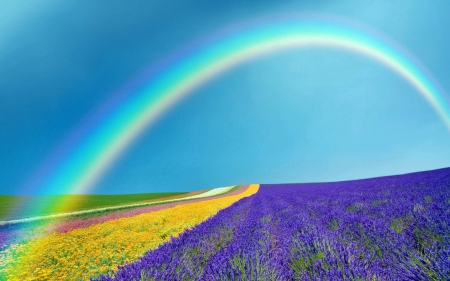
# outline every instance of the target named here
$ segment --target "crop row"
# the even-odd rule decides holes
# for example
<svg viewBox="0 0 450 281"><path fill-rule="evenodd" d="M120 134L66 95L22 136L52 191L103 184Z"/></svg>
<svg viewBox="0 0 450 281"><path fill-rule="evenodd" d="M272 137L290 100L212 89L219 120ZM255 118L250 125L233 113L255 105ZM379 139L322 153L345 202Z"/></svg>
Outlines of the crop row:
<svg viewBox="0 0 450 281"><path fill-rule="evenodd" d="M0 221L0 225L3 225L19 223L24 223L42 220L61 218L85 214L103 212L112 210L116 210L133 208L164 203L167 203L180 201L193 199L210 197L222 194L232 189L233 185L229 187L225 187L215 188L202 193L190 196L179 198L174 199L153 201L128 204L113 206L104 207L78 211L63 213L49 215L43 216L37 216L28 218L18 219L12 220Z"/></svg>
<svg viewBox="0 0 450 281"><path fill-rule="evenodd" d="M236 187L229 187L216 188L203 192L192 192L192 195L162 200L155 200L138 203L108 207L69 213L54 215L56 216L45 216L46 221L39 221L39 217L9 221L0 222L0 250L10 244L15 244L22 243L28 240L48 235L53 232L66 232L78 228L86 227L95 224L126 217L131 217L136 215L155 211L182 204L187 201L194 201L227 194Z"/></svg>
<svg viewBox="0 0 450 281"><path fill-rule="evenodd" d="M150 213L143 214L128 218L123 218L93 225L85 228L76 229L65 233L54 233L49 236L32 240L27 243L14 246L7 250L3 262L5 266L0 272L0 279L11 280L76 280L85 279L100 273L114 272L118 266L133 261L141 256L150 249L154 249L163 243L169 241L172 236L176 237L183 231L196 225L215 214L221 209L226 208L242 198L249 196L257 192L259 185L251 185L246 191L239 194L200 202L190 203Z"/></svg>
<svg viewBox="0 0 450 281"><path fill-rule="evenodd" d="M217 215L158 248L147 253L137 261L119 268L115 275L104 275L95 280L107 281L116 280L412 280L450 280L450 168L406 175L336 183L285 185L262 185L258 193L220 211Z"/></svg>
<svg viewBox="0 0 450 281"><path fill-rule="evenodd" d="M112 220L116 220L121 218L132 217L138 215L157 211L177 206L186 203L184 199L183 201L178 201L162 204L121 211L122 212L115 212L96 217L84 219L74 219L55 223L55 224L50 227L49 231L53 232L55 231L61 233L67 232L78 228L82 228ZM232 188L227 188L220 192L210 193L206 196L194 196L189 197L189 202L200 202L204 200L208 200L208 197L217 196L222 196L237 195L246 190L249 186L241 186L236 188L235 192L228 193Z"/></svg>

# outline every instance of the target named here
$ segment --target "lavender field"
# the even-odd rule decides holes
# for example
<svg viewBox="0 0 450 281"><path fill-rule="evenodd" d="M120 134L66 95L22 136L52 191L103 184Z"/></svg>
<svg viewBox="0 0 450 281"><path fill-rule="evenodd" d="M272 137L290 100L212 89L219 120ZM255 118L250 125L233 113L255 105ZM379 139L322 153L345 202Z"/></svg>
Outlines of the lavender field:
<svg viewBox="0 0 450 281"><path fill-rule="evenodd" d="M158 248L149 252L139 260L121 267L114 276L101 276L94 280L308 280L450 280L450 168L438 170L397 176L334 183L261 185L257 194L239 201L196 227L185 232Z"/></svg>

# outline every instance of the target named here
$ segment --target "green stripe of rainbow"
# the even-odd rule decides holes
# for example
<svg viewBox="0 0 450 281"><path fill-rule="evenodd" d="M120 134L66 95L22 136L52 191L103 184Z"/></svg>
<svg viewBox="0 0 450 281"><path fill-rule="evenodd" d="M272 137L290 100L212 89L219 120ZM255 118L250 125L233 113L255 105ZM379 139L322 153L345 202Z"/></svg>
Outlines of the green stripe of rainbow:
<svg viewBox="0 0 450 281"><path fill-rule="evenodd" d="M446 126L450 129L450 107L444 93L420 67L407 55L394 46L363 32L344 26L321 21L300 21L278 22L258 26L232 33L198 49L177 61L152 80L114 113L83 143L68 161L61 165L42 189L53 193L83 193L89 190L111 165L139 135L177 102L203 84L233 67L264 55L289 49L323 47L340 49L365 56L384 65L403 78L416 89L438 114ZM54 204L67 204L68 201Z"/></svg>

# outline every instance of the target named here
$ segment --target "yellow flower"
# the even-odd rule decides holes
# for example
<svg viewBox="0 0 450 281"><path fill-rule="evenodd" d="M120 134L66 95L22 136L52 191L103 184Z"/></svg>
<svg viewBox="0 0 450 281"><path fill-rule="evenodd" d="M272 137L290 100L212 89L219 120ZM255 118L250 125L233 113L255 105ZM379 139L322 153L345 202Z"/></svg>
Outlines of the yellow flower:
<svg viewBox="0 0 450 281"><path fill-rule="evenodd" d="M0 270L0 275L8 276L8 280L47 280L57 277L61 280L75 280L86 279L95 274L103 274L117 270L117 266L135 260L151 249L156 248L163 243L170 240L172 236L177 236L186 229L191 228L214 215L220 210L229 206L242 198L252 195L258 191L259 185L252 185L241 194L199 202L190 203L150 213L143 214L128 218L123 218L79 229L75 229L66 233L54 233L49 236L32 240L27 243L13 246L1 254L5 267Z"/></svg>

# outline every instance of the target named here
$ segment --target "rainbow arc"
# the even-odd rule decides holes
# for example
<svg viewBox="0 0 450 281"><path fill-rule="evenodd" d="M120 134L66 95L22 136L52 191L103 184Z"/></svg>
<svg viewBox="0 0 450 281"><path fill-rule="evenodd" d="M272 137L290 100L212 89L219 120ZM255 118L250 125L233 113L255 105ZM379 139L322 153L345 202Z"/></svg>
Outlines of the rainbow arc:
<svg viewBox="0 0 450 281"><path fill-rule="evenodd" d="M205 45L200 46L176 60L150 77L140 90L129 93L129 99L98 124L97 129L85 137L63 162L57 164L39 189L49 193L87 193L108 169L139 136L180 100L195 92L197 88L236 66L268 54L293 49L324 47L338 49L367 57L387 67L411 85L433 109L450 130L450 106L445 94L425 70L403 51L382 39L354 28L330 22L311 20L270 22L241 29L221 37ZM53 206L46 206L54 209L71 202L54 202Z"/></svg>

